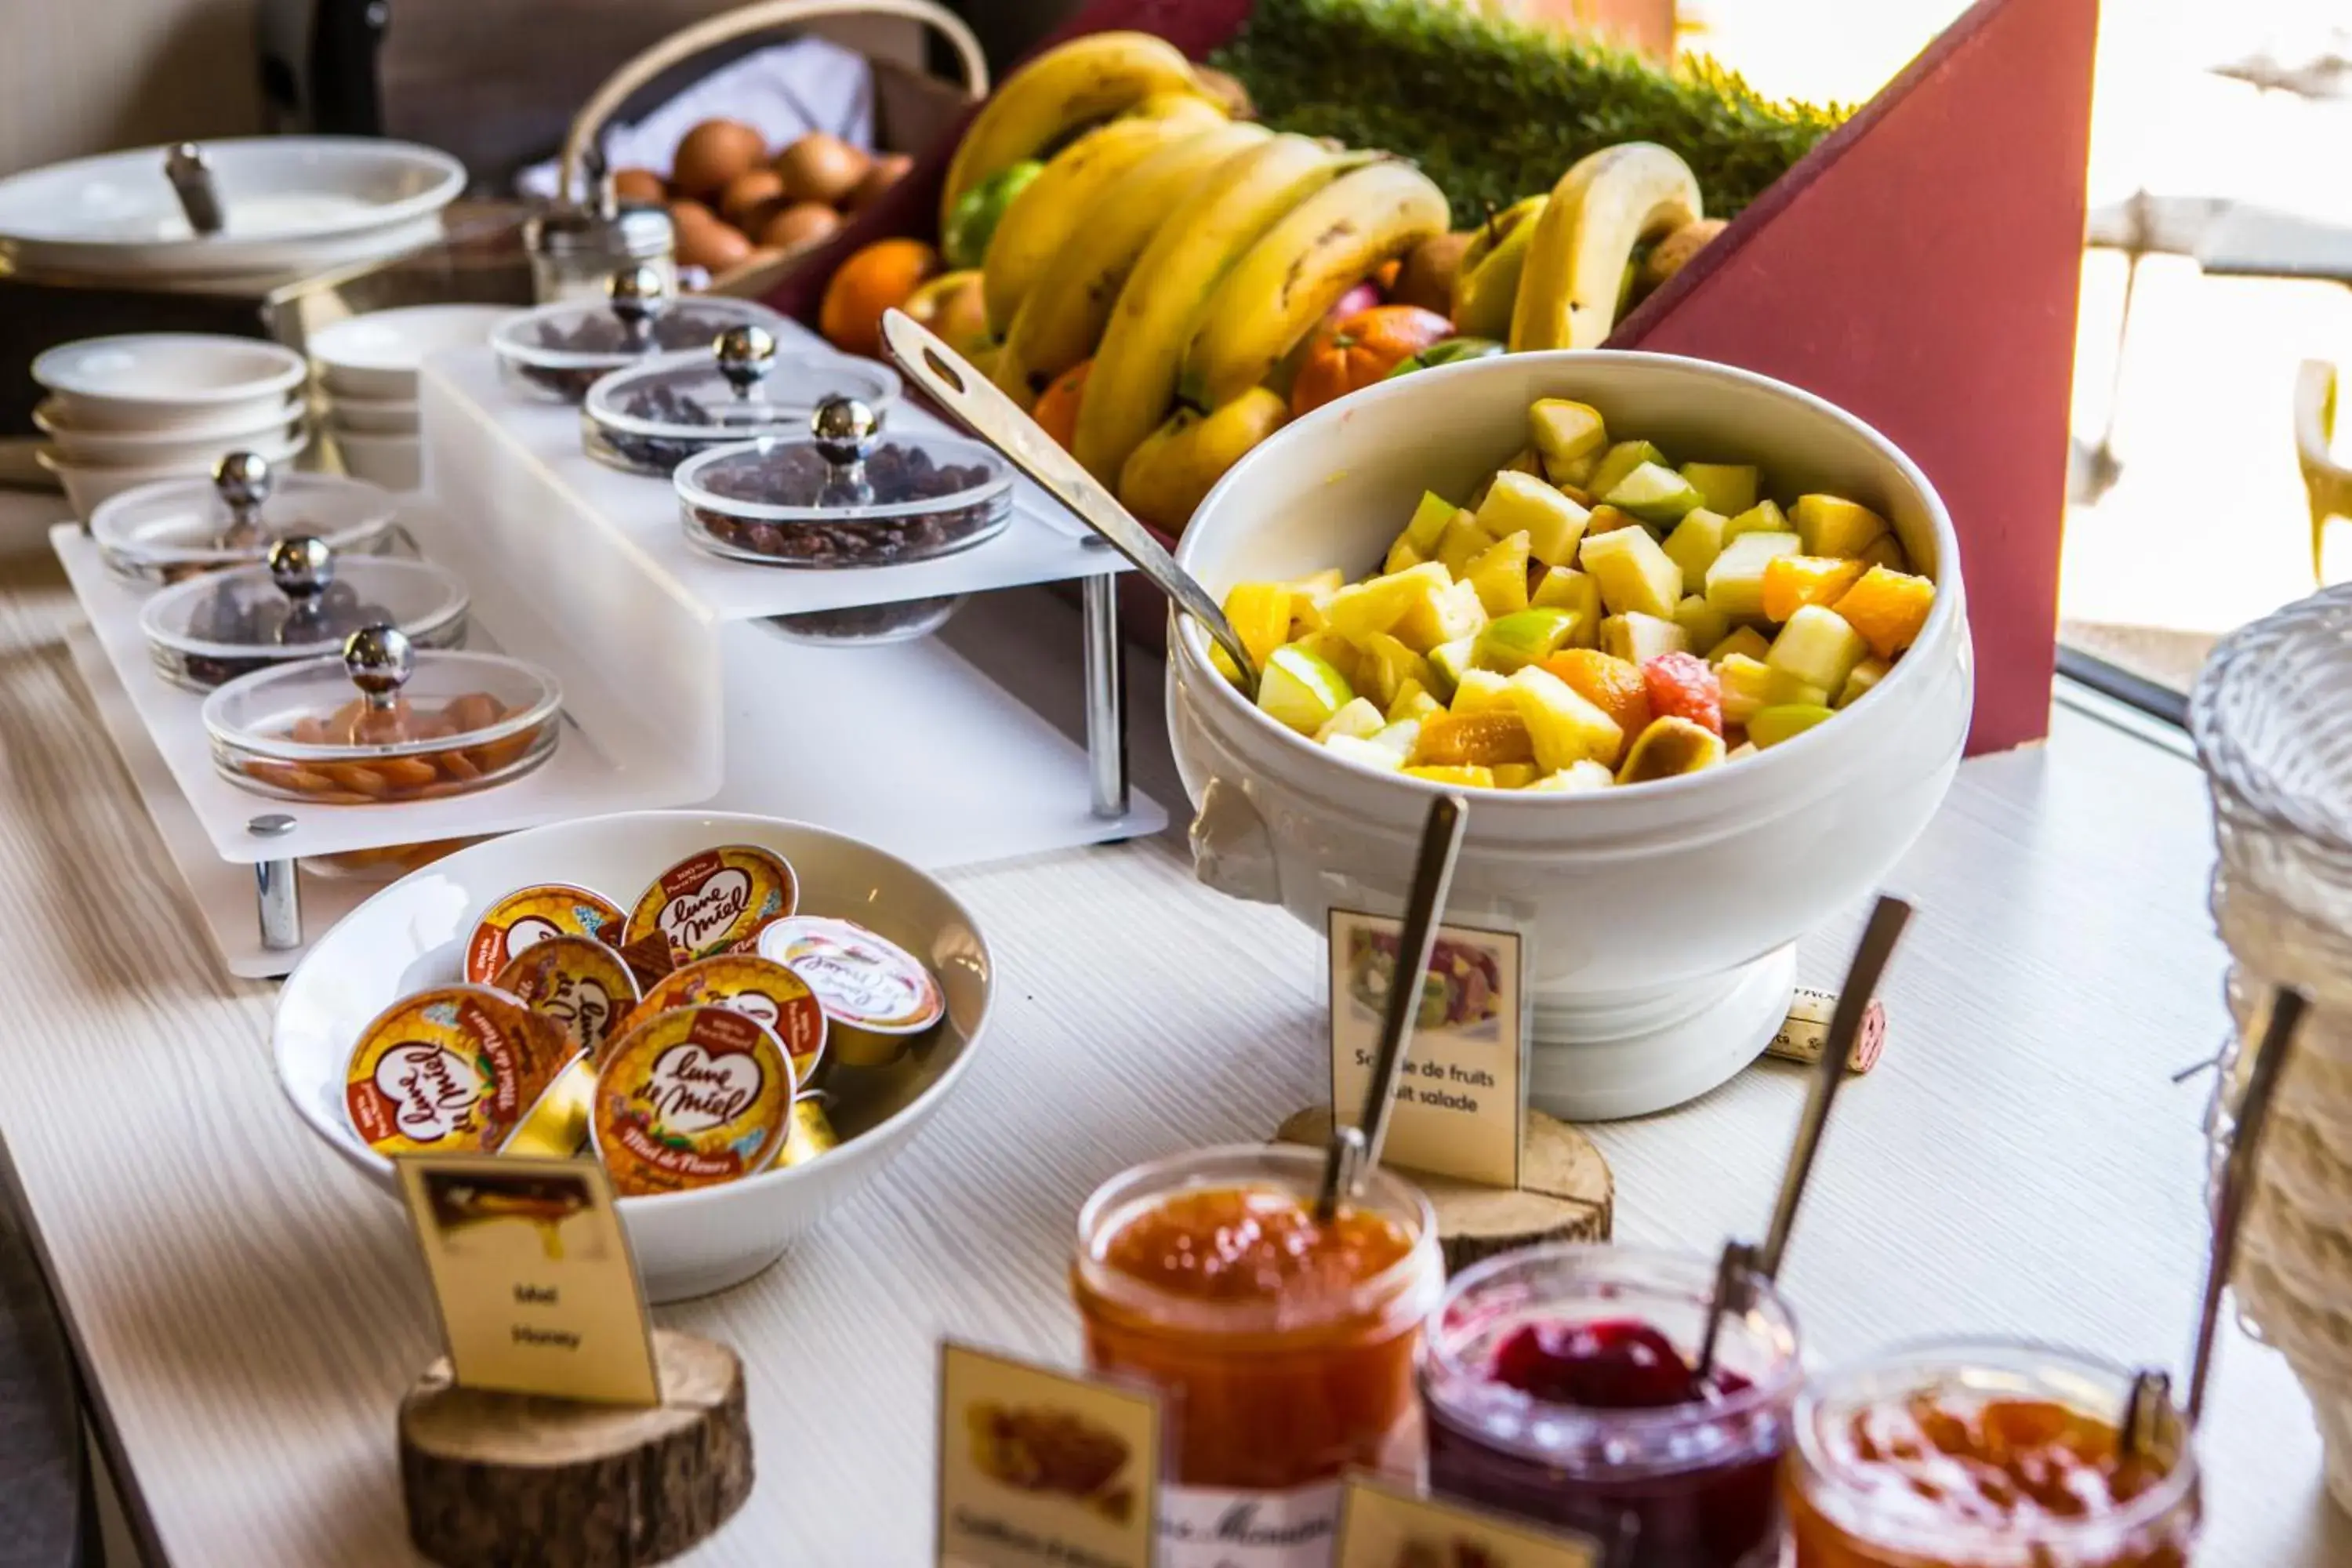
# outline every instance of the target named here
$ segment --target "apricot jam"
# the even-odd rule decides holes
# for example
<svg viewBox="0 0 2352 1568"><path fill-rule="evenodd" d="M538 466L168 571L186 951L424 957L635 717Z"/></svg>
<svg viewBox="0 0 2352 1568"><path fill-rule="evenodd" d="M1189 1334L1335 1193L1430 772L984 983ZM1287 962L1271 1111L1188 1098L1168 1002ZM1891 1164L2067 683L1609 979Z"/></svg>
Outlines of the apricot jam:
<svg viewBox="0 0 2352 1568"><path fill-rule="evenodd" d="M1983 1344L1916 1350L1824 1378L1800 1401L1797 1442L1783 1476L1799 1568L2184 1568L2200 1523L2196 1468L2176 1420L2146 1454L2122 1454L2117 1431L2130 1381L2126 1371L2066 1352L2023 1345Z"/></svg>
<svg viewBox="0 0 2352 1568"><path fill-rule="evenodd" d="M1247 1145L1213 1149L1129 1171L1098 1189L1082 1213L1072 1283L1093 1371L1159 1389L1170 1424L1160 1539L1162 1568L1323 1568L1329 1563L1342 1473L1362 1468L1412 1482L1421 1458L1412 1366L1421 1322L1444 1286L1433 1215L1416 1189L1377 1171L1354 1203L1325 1224L1311 1212L1323 1159L1319 1152Z"/></svg>

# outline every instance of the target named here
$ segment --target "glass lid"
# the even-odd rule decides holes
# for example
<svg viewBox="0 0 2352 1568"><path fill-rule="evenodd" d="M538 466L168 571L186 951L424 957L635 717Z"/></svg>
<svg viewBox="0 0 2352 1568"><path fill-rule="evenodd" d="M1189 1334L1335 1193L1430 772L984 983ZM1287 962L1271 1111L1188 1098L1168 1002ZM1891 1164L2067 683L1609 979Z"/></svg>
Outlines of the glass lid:
<svg viewBox="0 0 2352 1568"><path fill-rule="evenodd" d="M146 576L260 563L274 541L299 536L316 538L331 552L348 553L373 550L392 523L395 504L390 493L370 483L334 475L278 472L253 452L233 452L221 458L209 479L168 480L138 487L103 502L91 516L89 531L101 552L117 569Z"/></svg>
<svg viewBox="0 0 2352 1568"><path fill-rule="evenodd" d="M680 466L674 485L687 506L748 521L844 524L912 519L987 507L1009 498L1013 473L996 451L977 442L947 436L883 434L876 411L854 400L830 399L811 418L817 434L798 439L769 438L713 448Z"/></svg>
<svg viewBox="0 0 2352 1568"><path fill-rule="evenodd" d="M526 365L552 369L624 365L651 353L695 349L708 354L714 341L730 328L754 324L772 333L782 329L782 317L757 302L721 297L673 295L658 269L640 264L616 272L608 283L605 301L560 301L520 313L497 325L490 337L495 350L503 357Z"/></svg>
<svg viewBox="0 0 2352 1568"><path fill-rule="evenodd" d="M150 641L186 656L224 659L264 656L278 663L340 654L345 637L369 625L390 623L417 642L436 643L448 626L466 614L468 599L462 582L443 568L425 562L368 556L340 559L319 539L308 535L278 540L269 546L266 564L215 574L165 588L143 605L140 623Z"/></svg>
<svg viewBox="0 0 2352 1568"><path fill-rule="evenodd" d="M584 407L589 418L616 433L703 439L793 435L805 430L817 405L833 396L855 399L881 414L898 400L902 385L897 373L873 360L826 353L779 353L774 337L761 326L748 324L723 331L711 344L656 355L600 380L588 394Z"/></svg>
<svg viewBox="0 0 2352 1568"><path fill-rule="evenodd" d="M217 739L255 753L294 763L370 762L486 747L549 722L561 708L561 689L551 673L522 660L487 653L415 649L397 628L375 625L350 636L341 655L280 666L242 678L215 691L203 707L206 729Z"/></svg>

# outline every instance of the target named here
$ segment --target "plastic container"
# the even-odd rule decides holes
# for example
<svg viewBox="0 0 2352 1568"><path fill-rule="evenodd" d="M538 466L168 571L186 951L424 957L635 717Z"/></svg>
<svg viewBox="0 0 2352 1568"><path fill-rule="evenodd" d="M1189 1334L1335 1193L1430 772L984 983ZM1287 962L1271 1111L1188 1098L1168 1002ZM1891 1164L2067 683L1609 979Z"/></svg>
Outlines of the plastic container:
<svg viewBox="0 0 2352 1568"><path fill-rule="evenodd" d="M719 334L736 326L757 325L772 332L782 330L782 318L772 310L751 301L704 296L672 298L659 289L656 279L654 294L615 300L562 301L527 310L499 323L489 337L504 381L525 395L540 400L580 404L598 379L662 351L707 350Z"/></svg>
<svg viewBox="0 0 2352 1568"><path fill-rule="evenodd" d="M340 562L314 538L277 541L265 565L214 574L162 590L142 606L141 623L157 674L172 684L204 691L261 668L340 654L348 635L373 623L395 625L417 648L461 647L466 637L468 595L457 577L426 562L366 556Z"/></svg>
<svg viewBox="0 0 2352 1568"><path fill-rule="evenodd" d="M1429 1426L1429 1479L1433 1491L1593 1539L1609 1568L1767 1568L1778 1563L1781 1533L1775 1479L1801 1375L1796 1324L1788 1306L1769 1284L1758 1283L1753 1305L1723 1318L1717 1342L1717 1398L1650 1408L1589 1408L1538 1398L1496 1377L1496 1353L1513 1334L1529 1326L1633 1320L1661 1333L1688 1363L1695 1362L1717 1267L1713 1259L1604 1246L1549 1245L1490 1258L1454 1279L1422 1347L1421 1383Z"/></svg>
<svg viewBox="0 0 2352 1568"><path fill-rule="evenodd" d="M235 501L227 497L220 476L163 481L126 491L95 509L89 531L104 563L119 577L147 583L174 583L187 576L261 563L277 539L314 536L339 557L382 552L391 542L395 501L390 493L371 483L333 475L271 472L264 464L257 475L248 474Z"/></svg>
<svg viewBox="0 0 2352 1568"><path fill-rule="evenodd" d="M488 788L531 771L552 754L560 727L561 690L551 675L521 660L483 653L412 650L404 636L387 626L353 633L341 656L270 668L226 684L205 700L203 715L217 772L254 793L312 804L361 805L439 798Z"/></svg>
<svg viewBox="0 0 2352 1568"><path fill-rule="evenodd" d="M873 361L844 355L778 355L766 331L748 327L721 333L716 353L710 346L651 356L641 364L602 378L590 391L582 410L583 446L588 456L625 471L666 478L688 458L712 447L758 437L797 437L807 430L815 407L829 397L852 397L883 414L900 395L900 381L895 372Z"/></svg>

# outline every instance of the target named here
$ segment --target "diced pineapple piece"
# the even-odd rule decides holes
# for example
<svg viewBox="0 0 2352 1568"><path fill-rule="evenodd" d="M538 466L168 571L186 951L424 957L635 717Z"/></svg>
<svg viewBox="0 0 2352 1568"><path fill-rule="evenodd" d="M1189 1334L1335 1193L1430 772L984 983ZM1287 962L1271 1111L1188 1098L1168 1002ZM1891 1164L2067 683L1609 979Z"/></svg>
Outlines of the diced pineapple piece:
<svg viewBox="0 0 2352 1568"><path fill-rule="evenodd" d="M1643 463L1632 470L1613 487L1601 493L1602 500L1652 525L1669 525L1704 503L1702 493L1680 473L1659 463Z"/></svg>
<svg viewBox="0 0 2352 1568"><path fill-rule="evenodd" d="M1403 758L1400 752L1375 742L1340 734L1321 742L1329 752L1347 760L1386 772L1393 772L1402 769Z"/></svg>
<svg viewBox="0 0 2352 1568"><path fill-rule="evenodd" d="M1685 634L1687 647L1693 650L1710 649L1725 640L1732 629L1729 616L1709 603L1701 593L1687 595L1676 604L1674 619Z"/></svg>
<svg viewBox="0 0 2352 1568"><path fill-rule="evenodd" d="M1507 680L1505 677L1491 671L1474 668L1465 671L1455 689L1450 711L1456 716L1465 716L1506 705Z"/></svg>
<svg viewBox="0 0 2352 1568"><path fill-rule="evenodd" d="M1882 566L1895 572L1909 573L1911 569L1909 560L1899 540L1891 531L1872 541L1859 557L1866 566Z"/></svg>
<svg viewBox="0 0 2352 1568"><path fill-rule="evenodd" d="M1478 633L1488 618L1473 584L1457 582L1417 602L1388 630L1407 647L1424 653L1440 645Z"/></svg>
<svg viewBox="0 0 2352 1568"><path fill-rule="evenodd" d="M1496 539L1488 548L1469 562L1462 578L1472 584L1489 616L1504 616L1528 607L1528 574L1529 556L1529 535L1523 530Z"/></svg>
<svg viewBox="0 0 2352 1568"><path fill-rule="evenodd" d="M1507 470L1496 475L1476 514L1477 526L1494 540L1504 540L1515 533L1527 533L1530 555L1551 565L1570 563L1590 520L1587 510L1539 478Z"/></svg>
<svg viewBox="0 0 2352 1568"><path fill-rule="evenodd" d="M1767 498L1748 510L1730 516L1723 531L1723 541L1726 545L1732 540L1750 532L1795 532L1780 505Z"/></svg>
<svg viewBox="0 0 2352 1568"><path fill-rule="evenodd" d="M1932 610L1936 594L1935 584L1925 578L1874 565L1834 605L1835 611L1858 631L1873 653L1888 660L1915 641Z"/></svg>
<svg viewBox="0 0 2352 1568"><path fill-rule="evenodd" d="M1800 554L1778 557L1768 563L1763 583L1763 615L1776 623L1788 620L1804 605L1832 605L1863 573L1863 564L1857 561Z"/></svg>
<svg viewBox="0 0 2352 1568"><path fill-rule="evenodd" d="M1290 583L1292 620L1302 633L1325 629L1328 624L1322 609L1330 595L1345 584L1343 574L1338 568L1328 568Z"/></svg>
<svg viewBox="0 0 2352 1568"><path fill-rule="evenodd" d="M1889 661L1874 656L1860 662L1848 676L1832 705L1841 710L1864 696L1889 673L1892 667Z"/></svg>
<svg viewBox="0 0 2352 1568"><path fill-rule="evenodd" d="M1476 640L1475 634L1441 644L1430 649L1426 657L1433 679L1425 684L1440 701L1450 700L1463 674L1473 668Z"/></svg>
<svg viewBox="0 0 2352 1568"><path fill-rule="evenodd" d="M1209 648L1209 656L1213 668L1221 676L1237 687L1244 686L1242 673L1221 644L1212 643Z"/></svg>
<svg viewBox="0 0 2352 1568"><path fill-rule="evenodd" d="M1491 769L1476 765L1455 766L1407 766L1402 770L1405 774L1451 787L1492 788L1494 784Z"/></svg>
<svg viewBox="0 0 2352 1568"><path fill-rule="evenodd" d="M1732 654L1715 666L1721 689L1725 721L1731 724L1746 724L1757 711L1766 707L1826 705L1829 695L1822 689L1774 668L1759 659L1744 654Z"/></svg>
<svg viewBox="0 0 2352 1568"><path fill-rule="evenodd" d="M1530 608L1491 621L1477 638L1473 660L1478 668L1507 675L1527 665L1539 662L1566 644L1577 623L1574 613L1563 610Z"/></svg>
<svg viewBox="0 0 2352 1568"><path fill-rule="evenodd" d="M1263 669L1271 652L1289 639L1292 595L1287 584L1276 583L1242 583L1228 592L1223 605L1225 616L1252 658L1255 668Z"/></svg>
<svg viewBox="0 0 2352 1568"><path fill-rule="evenodd" d="M1694 773L1720 763L1726 752L1722 737L1689 719L1667 715L1654 720L1634 741L1617 773L1617 783L1630 784Z"/></svg>
<svg viewBox="0 0 2352 1568"><path fill-rule="evenodd" d="M1834 716L1830 708L1817 704L1785 704L1764 708L1754 714L1748 722L1748 739L1759 748L1769 749Z"/></svg>
<svg viewBox="0 0 2352 1568"><path fill-rule="evenodd" d="M1390 723L1370 739L1370 743L1391 752L1400 762L1410 755L1417 744L1423 719L1418 717ZM1443 709L1433 704L1429 712L1444 712Z"/></svg>
<svg viewBox="0 0 2352 1568"><path fill-rule="evenodd" d="M1790 510L1790 517L1803 542L1804 554L1857 559L1873 540L1887 531L1886 521L1868 508L1832 494L1811 493L1800 496Z"/></svg>
<svg viewBox="0 0 2352 1568"><path fill-rule="evenodd" d="M1728 517L1746 511L1757 504L1759 480L1759 470L1754 465L1689 462L1681 466L1680 474L1702 495L1704 507Z"/></svg>
<svg viewBox="0 0 2352 1568"><path fill-rule="evenodd" d="M1391 545L1383 561L1381 571L1383 574L1402 573L1422 563L1426 559L1407 540L1401 536Z"/></svg>
<svg viewBox="0 0 2352 1568"><path fill-rule="evenodd" d="M1305 635L1289 645L1330 665L1352 686L1358 678L1360 657L1354 644L1328 629Z"/></svg>
<svg viewBox="0 0 2352 1568"><path fill-rule="evenodd" d="M1538 775L1537 768L1531 763L1502 763L1492 766L1494 787L1501 789L1521 789L1533 783Z"/></svg>
<svg viewBox="0 0 2352 1568"><path fill-rule="evenodd" d="M1801 544L1796 534L1781 532L1745 533L1730 541L1707 571L1706 595L1709 603L1734 618L1760 616L1763 605L1762 579L1770 559L1798 552Z"/></svg>
<svg viewBox="0 0 2352 1568"><path fill-rule="evenodd" d="M1603 497L1635 468L1644 463L1666 464L1664 455L1650 442L1637 439L1615 443L1608 448L1583 486L1594 494Z"/></svg>
<svg viewBox="0 0 2352 1568"><path fill-rule="evenodd" d="M1560 679L1538 665L1516 671L1507 683L1507 700L1529 731L1536 764L1549 773L1560 772L1580 761L1613 759L1625 738L1619 725Z"/></svg>
<svg viewBox="0 0 2352 1568"><path fill-rule="evenodd" d="M1682 595L1682 571L1644 528L1629 528L1586 539L1580 553L1580 567L1593 577L1605 607L1612 614L1637 612L1669 621Z"/></svg>
<svg viewBox="0 0 2352 1568"><path fill-rule="evenodd" d="M1598 586L1589 574L1570 567L1553 566L1546 574L1530 597L1529 607L1560 609L1583 617L1588 625L1596 626L1602 611Z"/></svg>
<svg viewBox="0 0 2352 1568"><path fill-rule="evenodd" d="M1425 558L1433 553L1438 539L1459 509L1433 491L1424 491L1400 539Z"/></svg>
<svg viewBox="0 0 2352 1568"><path fill-rule="evenodd" d="M1409 679L1402 684L1386 710L1385 717L1391 725L1423 719L1433 713L1444 711L1445 706L1418 681Z"/></svg>
<svg viewBox="0 0 2352 1568"><path fill-rule="evenodd" d="M1502 763L1532 763L1535 756L1531 736L1522 717L1507 706L1498 706L1469 714L1452 713L1431 718L1423 723L1420 737L1410 761L1416 765L1480 765L1491 767Z"/></svg>
<svg viewBox="0 0 2352 1568"><path fill-rule="evenodd" d="M1677 622L1635 612L1606 617L1601 625L1601 651L1637 666L1668 652L1687 651L1690 644L1687 635Z"/></svg>
<svg viewBox="0 0 2352 1568"><path fill-rule="evenodd" d="M1306 650L1301 644L1275 648L1260 679L1257 706L1270 717L1300 733L1311 736L1354 699L1347 679L1327 661Z"/></svg>
<svg viewBox="0 0 2352 1568"><path fill-rule="evenodd" d="M1358 643L1375 634L1387 632L1413 606L1451 587L1453 579L1447 569L1434 563L1424 563L1393 574L1379 576L1337 590L1322 601L1321 609L1328 631Z"/></svg>
<svg viewBox="0 0 2352 1568"><path fill-rule="evenodd" d="M1376 633L1360 641L1357 679L1353 682L1361 693L1384 709L1394 702L1400 691L1409 684L1426 689L1433 685L1436 679L1424 658L1386 633Z"/></svg>
<svg viewBox="0 0 2352 1568"><path fill-rule="evenodd" d="M1612 787L1615 782L1614 775L1607 766L1597 762L1586 760L1577 762L1566 769L1546 775L1527 787L1533 791L1547 793L1583 793Z"/></svg>
<svg viewBox="0 0 2352 1568"><path fill-rule="evenodd" d="M1493 543L1493 538L1479 523L1475 512L1465 510L1457 512L1443 532L1433 554L1435 561L1443 564L1452 578L1459 580L1470 561Z"/></svg>
<svg viewBox="0 0 2352 1568"><path fill-rule="evenodd" d="M1639 520L1619 508L1603 504L1591 509L1585 535L1587 539L1625 529L1641 527Z"/></svg>
<svg viewBox="0 0 2352 1568"><path fill-rule="evenodd" d="M1722 550L1729 519L1723 513L1703 507L1686 513L1663 542L1663 550L1682 569L1685 592L1704 595L1706 571Z"/></svg>
<svg viewBox="0 0 2352 1568"><path fill-rule="evenodd" d="M1561 398L1540 398L1531 405L1528 413L1530 437L1544 459L1548 470L1555 464L1563 466L1603 450L1609 443L1603 416L1590 405Z"/></svg>
<svg viewBox="0 0 2352 1568"><path fill-rule="evenodd" d="M1825 691L1836 692L1868 650L1863 636L1833 610L1817 604L1800 606L1775 637L1766 662L1769 667Z"/></svg>
<svg viewBox="0 0 2352 1568"><path fill-rule="evenodd" d="M1581 489L1586 487L1605 455L1605 450L1596 450L1582 457L1563 462L1555 462L1547 458L1545 466L1546 476L1556 485L1570 489ZM1589 491L1585 491L1583 499L1589 499Z"/></svg>
<svg viewBox="0 0 2352 1568"><path fill-rule="evenodd" d="M1362 696L1357 696L1341 708L1315 732L1317 742L1327 742L1337 735L1363 741L1379 732L1387 724L1382 711L1375 703Z"/></svg>
<svg viewBox="0 0 2352 1568"><path fill-rule="evenodd" d="M1740 626L1711 647L1706 655L1709 663L1718 664L1732 655L1743 655L1760 663L1769 652L1769 642L1753 626Z"/></svg>

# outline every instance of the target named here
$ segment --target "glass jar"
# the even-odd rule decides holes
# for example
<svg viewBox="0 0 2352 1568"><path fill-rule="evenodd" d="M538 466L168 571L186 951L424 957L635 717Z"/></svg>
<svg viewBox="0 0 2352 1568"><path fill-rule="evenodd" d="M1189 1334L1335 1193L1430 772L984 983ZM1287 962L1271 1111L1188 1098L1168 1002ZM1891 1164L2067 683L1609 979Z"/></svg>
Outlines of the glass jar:
<svg viewBox="0 0 2352 1568"><path fill-rule="evenodd" d="M602 300L609 277L619 268L634 263L652 266L670 293L679 289L675 255L676 229L666 208L650 205L622 206L604 211L566 205L536 215L524 226L525 247L530 258L535 301L541 304Z"/></svg>
<svg viewBox="0 0 2352 1568"><path fill-rule="evenodd" d="M1571 1405L1522 1391L1496 1374L1500 1352L1522 1331L1640 1324L1662 1337L1687 1366L1695 1363L1717 1269L1715 1259L1607 1246L1559 1244L1501 1255L1458 1275L1433 1319L1422 1353L1421 1384L1429 1422L1429 1479L1433 1490L1595 1539L1610 1568L1747 1568L1778 1563L1781 1534L1774 1482L1801 1374L1795 1320L1771 1285L1755 1281L1752 1304L1721 1320L1707 1398L1629 1408Z"/></svg>
<svg viewBox="0 0 2352 1568"><path fill-rule="evenodd" d="M1960 1342L1907 1347L1815 1380L1799 1399L1783 1487L1794 1534L1796 1568L2186 1568L2200 1522L2200 1475L2180 1419L2160 1420L2152 1454L2143 1461L2118 1461L2116 1442L2134 1377L2127 1368L2076 1352L2018 1342Z"/></svg>
<svg viewBox="0 0 2352 1568"><path fill-rule="evenodd" d="M1097 1188L1080 1214L1072 1281L1092 1371L1158 1388L1168 1414L1171 1454L1161 1503L1161 1568L1325 1568L1330 1561L1342 1473L1360 1468L1411 1481L1417 1468L1421 1437L1412 1369L1421 1325L1444 1282L1433 1214L1419 1191L1388 1172L1373 1171L1356 1203L1329 1226L1311 1219L1324 1160L1321 1151L1235 1144L1203 1150L1133 1168ZM1137 1253L1172 1265L1146 1274ZM1255 1237L1262 1249L1235 1254Z"/></svg>

